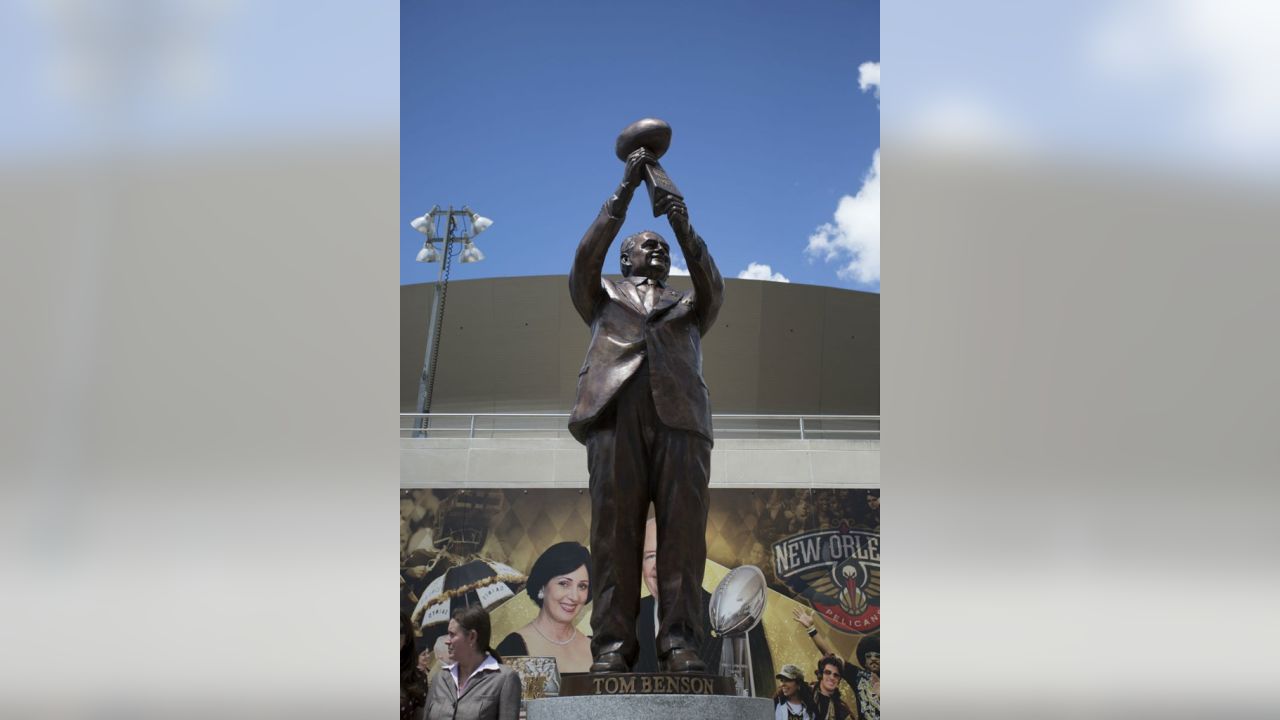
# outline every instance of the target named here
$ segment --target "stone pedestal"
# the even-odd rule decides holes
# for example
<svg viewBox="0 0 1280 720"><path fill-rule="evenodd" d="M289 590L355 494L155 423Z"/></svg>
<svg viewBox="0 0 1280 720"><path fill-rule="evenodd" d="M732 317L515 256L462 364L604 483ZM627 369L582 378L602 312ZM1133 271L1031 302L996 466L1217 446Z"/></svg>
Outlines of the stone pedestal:
<svg viewBox="0 0 1280 720"><path fill-rule="evenodd" d="M772 720L774 716L772 701L764 698L712 695L662 695L619 694L615 695L592 695L546 698L527 701L527 720L599 720L614 719L637 720Z"/></svg>

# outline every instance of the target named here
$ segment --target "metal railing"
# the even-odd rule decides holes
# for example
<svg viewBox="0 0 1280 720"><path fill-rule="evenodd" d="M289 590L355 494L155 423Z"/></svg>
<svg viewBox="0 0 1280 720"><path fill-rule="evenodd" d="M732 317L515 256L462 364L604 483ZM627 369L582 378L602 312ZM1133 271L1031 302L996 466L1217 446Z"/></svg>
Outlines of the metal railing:
<svg viewBox="0 0 1280 720"><path fill-rule="evenodd" d="M460 438L571 438L567 429L568 413L400 413L400 436L402 440ZM716 438L751 439L880 439L880 415L789 415L767 414L713 414L713 431Z"/></svg>

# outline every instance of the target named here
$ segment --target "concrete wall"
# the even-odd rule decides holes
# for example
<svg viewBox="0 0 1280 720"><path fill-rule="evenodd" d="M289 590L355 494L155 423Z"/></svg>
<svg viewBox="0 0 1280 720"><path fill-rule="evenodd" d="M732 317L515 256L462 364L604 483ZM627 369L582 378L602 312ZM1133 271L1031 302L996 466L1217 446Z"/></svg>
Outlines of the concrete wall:
<svg viewBox="0 0 1280 720"><path fill-rule="evenodd" d="M722 312L703 344L704 371L716 413L879 414L879 295L807 285L728 279ZM569 412L573 403L577 377L589 339L588 329L569 301L566 275L450 281L432 409L437 412ZM434 283L401 286L401 411L414 413ZM672 286L689 288L687 278L672 278Z"/></svg>
<svg viewBox="0 0 1280 720"><path fill-rule="evenodd" d="M573 439L451 439L403 440L401 446L401 488L434 487L456 488L503 487L588 487L586 450ZM743 440L718 440L711 456L711 487L792 487L796 488L851 487L880 488L879 440Z"/></svg>

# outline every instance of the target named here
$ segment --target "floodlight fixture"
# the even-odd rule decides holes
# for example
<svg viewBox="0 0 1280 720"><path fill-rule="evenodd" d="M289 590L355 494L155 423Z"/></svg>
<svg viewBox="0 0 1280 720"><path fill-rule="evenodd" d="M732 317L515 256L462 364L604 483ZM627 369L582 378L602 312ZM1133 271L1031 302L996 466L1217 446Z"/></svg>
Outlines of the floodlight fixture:
<svg viewBox="0 0 1280 720"><path fill-rule="evenodd" d="M470 217L473 237L481 233L494 223L491 219L481 216L473 211L467 210Z"/></svg>
<svg viewBox="0 0 1280 720"><path fill-rule="evenodd" d="M472 263L484 260L484 255L469 238L464 243L464 247L459 257L461 263Z"/></svg>
<svg viewBox="0 0 1280 720"><path fill-rule="evenodd" d="M424 246L417 256L415 261L426 263L433 263L439 261L439 255L431 239L424 241Z"/></svg>

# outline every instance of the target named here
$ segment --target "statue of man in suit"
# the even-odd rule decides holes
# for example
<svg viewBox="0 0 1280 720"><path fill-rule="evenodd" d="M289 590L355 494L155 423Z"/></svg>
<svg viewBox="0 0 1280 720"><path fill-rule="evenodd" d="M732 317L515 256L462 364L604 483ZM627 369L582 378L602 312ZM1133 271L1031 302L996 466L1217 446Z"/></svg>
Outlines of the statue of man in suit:
<svg viewBox="0 0 1280 720"><path fill-rule="evenodd" d="M621 281L602 278L602 266L647 165L657 162L651 151L642 148L628 155L622 181L587 231L577 249L569 280L572 303L593 332L578 382L577 399L568 425L572 435L587 446L591 504L593 673L628 672L639 654L636 632L646 518L652 502L658 530L659 627L656 640L659 668L671 672L706 672L697 650L702 640L702 582L706 553L705 537L712 430L709 394L701 373L700 340L713 325L723 300L723 280L702 239L691 227L685 205L678 196L666 197L656 209L666 215L687 263L694 290L682 293L666 286L670 265L669 244L655 232L645 231L624 239L621 248Z"/></svg>

